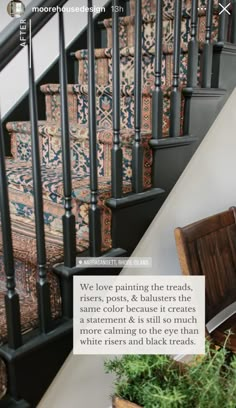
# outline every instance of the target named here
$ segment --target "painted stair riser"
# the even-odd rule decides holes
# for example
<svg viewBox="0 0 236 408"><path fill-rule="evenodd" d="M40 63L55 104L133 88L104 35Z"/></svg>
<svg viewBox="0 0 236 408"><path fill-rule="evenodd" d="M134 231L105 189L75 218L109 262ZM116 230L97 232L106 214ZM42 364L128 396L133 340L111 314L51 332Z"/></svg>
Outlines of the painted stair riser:
<svg viewBox="0 0 236 408"><path fill-rule="evenodd" d="M135 18L131 16L129 17L124 17L120 19L119 40L120 48L131 47L135 45ZM155 46L155 15L144 16L142 28L142 48L146 51ZM163 20L163 44L173 44L174 26L174 19ZM182 17L181 26L181 46L186 49L190 38L190 29L191 19ZM200 42L204 42L205 38L206 19L206 15L199 15L198 24L198 38ZM107 31L107 46L108 48L112 47L112 19L103 20ZM218 15L214 14L213 18L212 35L212 39L216 40L218 29Z"/></svg>
<svg viewBox="0 0 236 408"><path fill-rule="evenodd" d="M68 96L69 106L78 106L69 113L70 121L73 123L77 123L83 127L88 125L88 95L87 88L85 93L78 92L76 86L72 92L68 91ZM96 114L97 124L97 128L104 129L112 128L112 97L111 88L109 87L101 89L101 92L97 92L97 96L96 100L97 106ZM134 88L127 86L121 97L121 128L134 128ZM56 92L48 91L51 93L46 94L46 118L48 122L59 122L61 117L60 106L60 95L59 91L54 91ZM142 126L143 130L149 130L151 127L151 95L149 87L146 92L144 90L142 97L143 112L142 121Z"/></svg>
<svg viewBox="0 0 236 408"><path fill-rule="evenodd" d="M112 128L112 96L110 88L106 88L108 92L101 92L97 97L97 125L98 129L105 129ZM124 89L124 95L121 99L121 128L132 129L134 128L134 87L125 86ZM74 111L73 123L77 121L78 125L84 126L88 126L88 95L84 94L83 96L70 92L68 95L68 99L77 99L78 106L77 108L77 112ZM152 89L149 87L143 89L142 100L142 131L149 131L152 127ZM51 90L50 93L47 97L47 120L52 121L60 121L60 93L55 91L53 95ZM169 131L170 105L170 95L171 89L169 88L164 92L163 105L163 124L162 129L163 135L167 136ZM181 118L183 118L184 104L184 100L182 97L181 114ZM180 134L182 134L182 123L183 119L181 119L181 127ZM182 83L185 79L182 76Z"/></svg>
<svg viewBox="0 0 236 408"><path fill-rule="evenodd" d="M61 134L57 126L51 126L39 126L42 165L49 167L62 166L62 161ZM77 138L71 136L71 158L73 171L80 176L87 176L90 171L89 149L88 132L87 128L79 129L75 127L73 130L77 134ZM27 123L24 124L12 123L10 127L16 129L11 133L12 141L12 151L13 159L19 162L26 163L31 160L31 146L30 125ZM103 177L111 178L111 152L113 135L111 129L98 131L97 137L98 139L97 148L97 152L98 158L97 162L98 176ZM121 138L122 142L123 160L123 182L131 182L132 174L132 148L133 132L131 131ZM142 136L142 144L144 148L144 156L143 171L144 175L143 184L145 188L151 187L151 170L152 156L149 144L150 134ZM22 140L24 141L23 147Z"/></svg>
<svg viewBox="0 0 236 408"><path fill-rule="evenodd" d="M156 0L142 0L142 14L148 14L155 13L156 7ZM164 0L163 3L163 11L164 15L168 17L168 16L173 18L174 14L174 0ZM182 0L182 6L183 12L189 15L190 15L192 4L192 0ZM131 15L135 15L135 10L136 0L130 0L130 13ZM200 0L199 3L199 7L203 9L203 11L206 6L206 0ZM218 0L214 0L214 5L216 9L218 6Z"/></svg>

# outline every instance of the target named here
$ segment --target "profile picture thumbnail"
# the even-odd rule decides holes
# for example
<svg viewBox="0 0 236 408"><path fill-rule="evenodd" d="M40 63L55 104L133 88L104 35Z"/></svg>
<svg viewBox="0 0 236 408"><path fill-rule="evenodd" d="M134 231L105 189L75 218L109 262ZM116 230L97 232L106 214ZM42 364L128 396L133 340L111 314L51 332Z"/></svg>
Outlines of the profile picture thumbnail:
<svg viewBox="0 0 236 408"><path fill-rule="evenodd" d="M19 0L13 0L8 3L7 10L8 14L13 18L17 18L21 17L24 13L25 9L25 5Z"/></svg>

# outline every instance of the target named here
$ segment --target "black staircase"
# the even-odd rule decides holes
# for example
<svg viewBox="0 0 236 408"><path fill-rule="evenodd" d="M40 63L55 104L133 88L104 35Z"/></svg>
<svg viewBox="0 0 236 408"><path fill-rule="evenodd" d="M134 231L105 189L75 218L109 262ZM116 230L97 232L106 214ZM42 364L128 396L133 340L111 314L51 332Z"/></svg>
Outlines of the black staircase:
<svg viewBox="0 0 236 408"><path fill-rule="evenodd" d="M98 199L99 185L97 158L96 75L95 68L94 21L92 12L88 12L87 44L88 48L88 102L90 170L89 249L81 255L94 257L105 256L122 256L130 254L157 212L197 147L196 139L202 139L236 82L236 76L229 81L222 75L226 65L230 74L230 67L236 67L236 1L232 2L230 19L225 13L220 14L219 21L218 42L212 43L212 22L214 10L214 0L207 1L205 40L202 50L198 40L198 0L192 0L188 49L187 81L183 91L180 85L180 59L182 51L181 37L182 1L175 1L174 17L173 66L172 86L170 92L170 118L169 135L165 138L162 131L163 113L162 61L163 49L163 0L156 0L154 85L152 92L152 135L149 143L152 149L152 187L145 189L143 183L143 168L144 152L142 144L142 19L142 0L136 0L135 18L134 133L132 149L132 185L129 192L124 192L122 169L121 88L119 30L119 12L112 12L113 43L112 67L113 117L113 141L111 149L111 196L105 203L112 213L112 248L106 252L102 252L101 233L101 217ZM60 281L62 312L60 318L53 322L47 265L42 188L38 130L38 112L33 59L32 38L54 14L48 13L32 13L32 3L27 9L24 17L33 29L28 31L29 105L31 124L32 163L37 251L37 292L39 328L25 335L21 334L21 318L19 297L16 286L14 259L8 192L8 181L6 176L3 129L0 119L0 172L1 194L0 199L1 223L6 284L5 307L8 343L0 347L0 356L6 361L8 376L8 398L20 401L22 397L33 406L37 402L71 349L71 341L73 309L73 276L81 274L103 274L104 270L80 268L77 263L76 230L73 208L72 170L68 108L68 97L67 58L65 46L63 13L59 11L59 59L61 114L61 125L64 213L62 217L63 231L64 261L54 265L54 270ZM4 68L20 50L16 20L1 34L0 49L0 70ZM42 7L63 6L67 1L46 0L35 1L33 5ZM113 10L118 9L121 3L117 0L112 0ZM30 382L26 384L21 375L27 371ZM181 119L181 106L184 97L184 117ZM105 272L114 274L120 271L110 269ZM88 0L87 6L92 8L93 2ZM36 366L38 381L33 375ZM50 366L46 376L44 366ZM198 73L200 59L200 79ZM228 3L222 0L222 6Z"/></svg>

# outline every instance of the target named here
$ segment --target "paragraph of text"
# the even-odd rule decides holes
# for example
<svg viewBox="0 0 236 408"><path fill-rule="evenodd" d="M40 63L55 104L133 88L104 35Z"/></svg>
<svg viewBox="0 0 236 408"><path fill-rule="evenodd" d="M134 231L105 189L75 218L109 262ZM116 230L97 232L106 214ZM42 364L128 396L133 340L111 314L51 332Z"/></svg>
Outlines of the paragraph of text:
<svg viewBox="0 0 236 408"><path fill-rule="evenodd" d="M200 276L189 277L181 276L117 276L82 276L74 278L74 354L204 354L205 320L205 286L204 277Z"/></svg>

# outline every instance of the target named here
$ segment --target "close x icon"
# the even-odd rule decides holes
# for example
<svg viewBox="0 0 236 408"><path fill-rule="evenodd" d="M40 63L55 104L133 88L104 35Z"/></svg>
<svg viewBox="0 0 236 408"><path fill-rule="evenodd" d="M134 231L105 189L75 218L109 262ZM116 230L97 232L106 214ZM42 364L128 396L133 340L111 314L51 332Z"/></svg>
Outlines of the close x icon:
<svg viewBox="0 0 236 408"><path fill-rule="evenodd" d="M219 10L219 15L220 15L225 12L229 15L231 15L230 10L229 12L229 8L231 4L231 3L226 4L228 5L222 5L220 2L219 5L221 8L220 12Z"/></svg>

